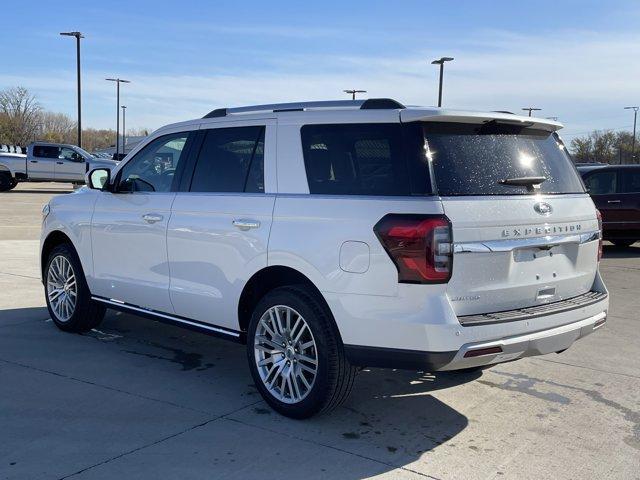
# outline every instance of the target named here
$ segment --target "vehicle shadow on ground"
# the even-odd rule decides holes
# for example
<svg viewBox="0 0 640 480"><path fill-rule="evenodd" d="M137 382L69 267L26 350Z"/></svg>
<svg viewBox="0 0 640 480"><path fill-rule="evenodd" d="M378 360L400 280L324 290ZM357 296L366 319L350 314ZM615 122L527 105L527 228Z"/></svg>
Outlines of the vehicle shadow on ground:
<svg viewBox="0 0 640 480"><path fill-rule="evenodd" d="M14 195L17 194L65 194L70 193L74 190L65 190L51 189L47 190L43 189L16 189L3 192L1 193Z"/></svg>
<svg viewBox="0 0 640 480"><path fill-rule="evenodd" d="M146 371L164 369L158 360L166 359L177 364L182 371L188 370L199 372L192 382L206 382L189 388L221 391L234 406L244 399L239 396L233 397L233 388L225 393L225 387L241 383L248 386L253 401L259 402L230 415L229 420L288 437L299 438L309 442L333 447L395 467L402 467L417 460L423 454L452 439L468 426L468 418L431 394L437 391L456 387L480 378L481 372L464 373L442 372L436 374L414 371L365 368L358 373L352 393L343 406L330 413L301 421L288 419L271 410L260 398L248 373L245 346L130 315L116 315L111 314L99 329L103 334L116 333L124 336L119 340L124 344L135 338L135 347L122 349L128 353L153 359L146 367ZM178 391L184 390L183 379L170 377L163 379L166 389ZM361 471L354 467L350 473L344 472L341 478L367 478L373 474L368 467ZM300 456L305 447L300 445ZM202 449L212 448L201 444Z"/></svg>
<svg viewBox="0 0 640 480"><path fill-rule="evenodd" d="M23 308L0 310L0 327L13 324L39 320L45 320L49 318L49 314L46 307L32 307L28 308Z"/></svg>
<svg viewBox="0 0 640 480"><path fill-rule="evenodd" d="M613 245L603 245L603 258L633 258L640 257L640 243L637 243L629 247L620 247Z"/></svg>
<svg viewBox="0 0 640 480"><path fill-rule="evenodd" d="M283 459L314 457L315 474L309 474L305 462L293 462L281 478L331 478L364 479L413 464L425 453L452 439L468 426L468 418L432 394L441 389L453 388L479 378L480 373L462 374L365 369L358 373L352 394L343 406L330 413L302 421L288 419L277 414L264 403L256 390L248 370L245 346L131 315L109 311L100 327L82 335L66 334L56 329L43 307L0 311L0 327L6 321L16 321L0 329L0 358L31 370L20 370L19 382L25 392L39 392L41 378L27 376L25 372L47 372L47 392L36 398L6 398L15 408L14 423L20 424L34 402L59 413L61 429L66 416L76 418L75 456L82 457L118 442L144 435L149 429L147 409L162 406L170 414L193 412L203 426L184 436L179 436L148 450L149 455L171 448L172 455L159 455L153 470L159 473L165 469L207 472L214 475L236 477L238 464L216 461L221 458L242 462L246 478L260 478L264 463L278 455ZM32 423L28 434L11 436L8 447L19 457L20 451L41 466L54 461L53 454L45 448L33 453L29 446L48 431L49 426ZM68 398L69 378L80 395L89 395L97 388L105 406L127 395L126 425L121 423L108 408L77 411L85 402L81 396L71 403L53 398ZM105 439L90 432L114 423L114 438ZM75 465L59 465L63 471L75 471ZM136 457L132 457L127 467L137 468ZM148 445L154 445L158 438L148 437Z"/></svg>

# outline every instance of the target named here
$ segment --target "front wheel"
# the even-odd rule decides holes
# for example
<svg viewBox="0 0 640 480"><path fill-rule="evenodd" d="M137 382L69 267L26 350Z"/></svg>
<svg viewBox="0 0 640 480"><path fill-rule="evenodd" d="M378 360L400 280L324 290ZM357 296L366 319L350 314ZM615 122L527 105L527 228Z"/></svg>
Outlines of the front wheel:
<svg viewBox="0 0 640 480"><path fill-rule="evenodd" d="M633 239L619 239L615 240L611 240L611 241L614 245L618 247L625 248L629 247L634 244L637 241Z"/></svg>
<svg viewBox="0 0 640 480"><path fill-rule="evenodd" d="M304 286L278 288L269 293L260 301L255 309L250 323L247 340L247 354L251 372L256 386L267 403L275 410L283 415L298 419L307 418L317 413L323 413L334 409L346 399L352 388L357 368L350 365L345 356L343 346L329 313L312 291Z"/></svg>
<svg viewBox="0 0 640 480"><path fill-rule="evenodd" d="M62 244L55 247L49 255L45 272L45 289L47 306L52 319L58 328L64 331L82 333L90 330L99 325L103 318L106 310L104 306L92 300L83 272L80 261L74 249L68 244Z"/></svg>

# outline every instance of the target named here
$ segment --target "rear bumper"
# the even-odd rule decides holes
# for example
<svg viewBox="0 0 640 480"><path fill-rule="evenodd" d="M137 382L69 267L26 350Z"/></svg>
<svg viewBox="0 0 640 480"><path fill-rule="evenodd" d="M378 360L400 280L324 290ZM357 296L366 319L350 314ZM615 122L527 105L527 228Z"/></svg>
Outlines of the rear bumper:
<svg viewBox="0 0 640 480"><path fill-rule="evenodd" d="M442 366L439 370L456 370L510 361L526 357L534 356L563 351L570 347L575 341L588 335L603 326L606 322L606 311L579 321L547 330L497 340L464 344L449 362ZM476 352L499 350L500 352L471 356Z"/></svg>
<svg viewBox="0 0 640 480"><path fill-rule="evenodd" d="M546 330L494 340L464 344L456 351L436 352L350 345L345 345L345 354L352 365L386 368L438 371L456 370L488 365L534 356L563 351L571 346L575 341L588 335L606 324L606 312L602 312L576 322ZM488 350L495 352L471 356L475 353Z"/></svg>

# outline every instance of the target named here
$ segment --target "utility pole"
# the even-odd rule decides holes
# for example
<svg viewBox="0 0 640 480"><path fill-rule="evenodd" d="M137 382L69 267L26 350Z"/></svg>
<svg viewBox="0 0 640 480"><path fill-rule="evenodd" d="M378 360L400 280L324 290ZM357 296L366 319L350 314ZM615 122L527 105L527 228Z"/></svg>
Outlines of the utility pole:
<svg viewBox="0 0 640 480"><path fill-rule="evenodd" d="M439 84L438 103L438 107L442 106L443 79L444 62L452 61L455 59L452 57L441 57L440 59L434 60L430 63L435 65L439 65Z"/></svg>
<svg viewBox="0 0 640 480"><path fill-rule="evenodd" d="M624 109L629 109L634 111L633 135L632 142L632 163L636 163L635 160L635 152L636 134L637 114L640 107L638 106L627 106L629 107L624 107Z"/></svg>
<svg viewBox="0 0 640 480"><path fill-rule="evenodd" d="M130 81L118 78L108 78L104 80L116 82L117 88L116 87L117 99L117 104L116 115L117 113L116 122L116 139L115 143L116 149L116 159L119 159L119 128L120 106L120 83L131 83Z"/></svg>
<svg viewBox="0 0 640 480"><path fill-rule="evenodd" d="M530 107L526 107L521 109L524 111L528 111L528 116L531 117L532 115L532 111L538 111L542 110L540 108Z"/></svg>
<svg viewBox="0 0 640 480"><path fill-rule="evenodd" d="M72 32L61 32L60 35L65 36L71 36L76 38L77 68L77 144L81 149L82 145L82 134L81 111L81 74L80 51L80 39L84 37L81 32L77 31Z"/></svg>
<svg viewBox="0 0 640 480"><path fill-rule="evenodd" d="M125 148L126 144L126 108L128 108L124 105L121 106L122 110L122 121L123 125L122 146L122 154L126 154Z"/></svg>
<svg viewBox="0 0 640 480"><path fill-rule="evenodd" d="M348 94L352 95L352 100L355 100L356 98L356 93L367 93L367 91L366 90L348 89L347 90L343 90L343 92Z"/></svg>

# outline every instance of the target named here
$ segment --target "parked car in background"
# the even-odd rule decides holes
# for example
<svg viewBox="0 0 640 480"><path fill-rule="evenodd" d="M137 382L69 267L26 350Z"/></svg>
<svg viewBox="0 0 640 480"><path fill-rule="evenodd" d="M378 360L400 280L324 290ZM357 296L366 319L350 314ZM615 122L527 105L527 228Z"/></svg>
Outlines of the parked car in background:
<svg viewBox="0 0 640 480"><path fill-rule="evenodd" d="M118 164L114 160L100 159L95 157L81 148L74 145L36 142L27 146L27 154L0 154L0 191L5 191L14 188L19 182L32 181L70 182L76 184L84 184L84 178L87 172L96 168L111 168Z"/></svg>
<svg viewBox="0 0 640 480"><path fill-rule="evenodd" d="M602 215L603 229L603 237L618 246L627 247L640 240L640 165L613 165L599 164L578 167L584 182L597 208Z"/></svg>
<svg viewBox="0 0 640 480"><path fill-rule="evenodd" d="M284 415L301 418L332 409L347 399L359 366L437 371L474 369L531 356L563 351L605 324L609 297L598 271L601 244L597 212L556 133L561 123L501 113L408 107L389 99L364 100L268 105L214 110L203 118L166 126L145 139L112 171L97 168L87 175L89 188L54 198L45 206L41 240L42 277L50 315L58 328L77 333L97 327L109 307L245 343L247 358L255 384L267 403Z"/></svg>

